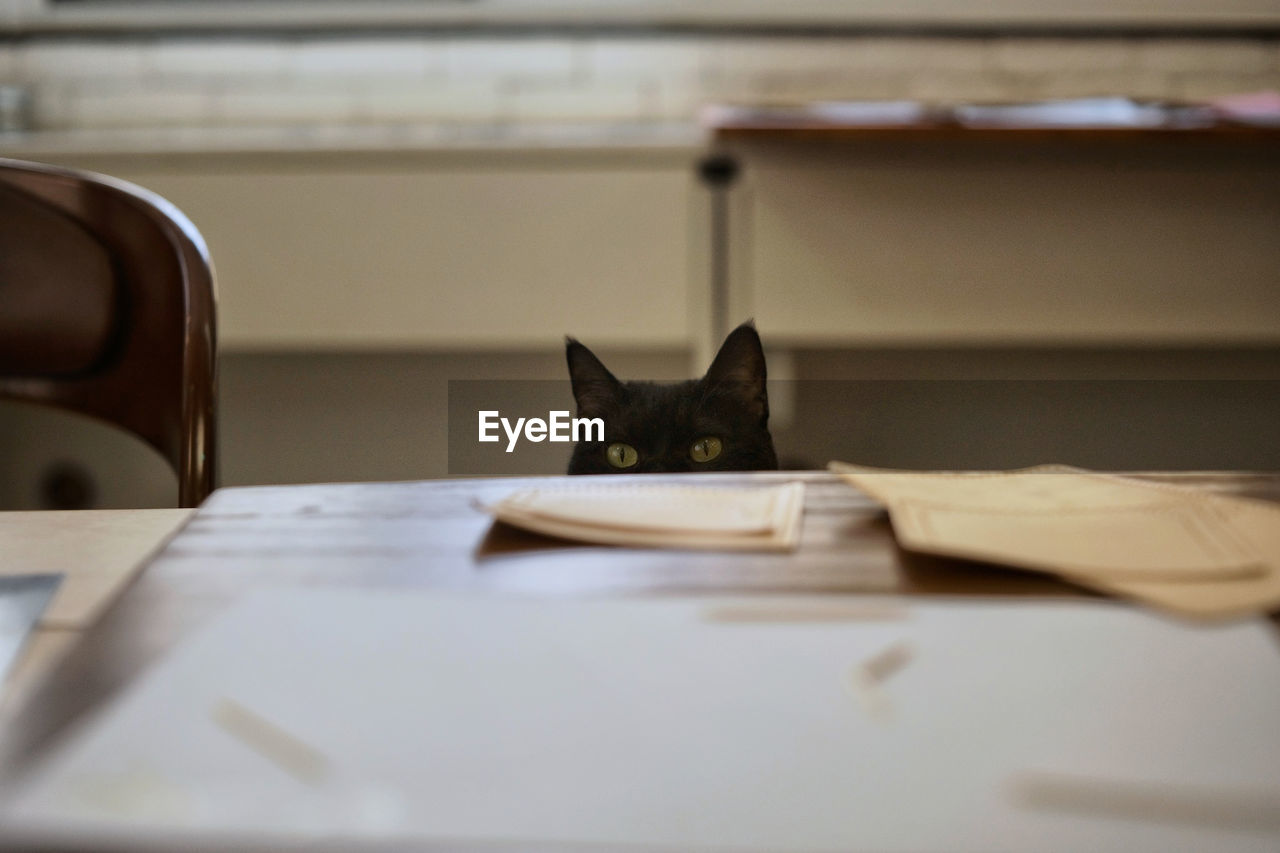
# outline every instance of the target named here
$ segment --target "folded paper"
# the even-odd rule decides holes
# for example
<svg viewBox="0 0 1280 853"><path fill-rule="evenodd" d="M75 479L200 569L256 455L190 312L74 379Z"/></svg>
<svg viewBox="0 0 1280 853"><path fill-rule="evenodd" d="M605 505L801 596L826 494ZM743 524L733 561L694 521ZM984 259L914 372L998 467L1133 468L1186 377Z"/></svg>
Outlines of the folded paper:
<svg viewBox="0 0 1280 853"><path fill-rule="evenodd" d="M797 545L803 502L803 484L798 482L778 486L734 489L675 485L587 485L565 488L522 490L485 509L500 521L541 534L593 543L635 546L743 550L791 550Z"/></svg>
<svg viewBox="0 0 1280 853"><path fill-rule="evenodd" d="M1134 598L1185 615L1204 617L1236 616L1280 606L1280 507L1170 484L1150 482L1062 466L1046 466L1005 472L918 472L889 470L832 462L831 470L888 506L897 538L903 548L1055 574L1090 588Z"/></svg>

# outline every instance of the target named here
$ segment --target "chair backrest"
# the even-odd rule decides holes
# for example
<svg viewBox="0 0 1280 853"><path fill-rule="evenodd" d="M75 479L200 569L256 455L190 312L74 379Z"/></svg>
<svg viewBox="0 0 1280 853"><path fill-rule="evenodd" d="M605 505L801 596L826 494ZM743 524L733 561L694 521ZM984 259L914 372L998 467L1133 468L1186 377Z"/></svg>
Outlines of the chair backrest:
<svg viewBox="0 0 1280 853"><path fill-rule="evenodd" d="M161 453L178 475L180 507L196 506L217 486L217 381L215 295L212 267L204 240L190 221L167 200L126 182L88 172L0 158L0 397L37 402L95 417L133 433Z"/></svg>

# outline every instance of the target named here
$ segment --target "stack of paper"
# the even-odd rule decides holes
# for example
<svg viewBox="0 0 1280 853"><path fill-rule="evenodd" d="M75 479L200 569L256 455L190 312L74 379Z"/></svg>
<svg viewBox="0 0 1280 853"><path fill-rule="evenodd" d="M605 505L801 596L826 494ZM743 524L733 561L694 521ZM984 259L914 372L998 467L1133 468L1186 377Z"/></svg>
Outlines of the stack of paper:
<svg viewBox="0 0 1280 853"><path fill-rule="evenodd" d="M797 545L803 501L803 483L797 482L771 487L737 489L666 485L614 484L523 490L485 508L498 520L536 533L595 543L635 546L740 550L791 550Z"/></svg>
<svg viewBox="0 0 1280 853"><path fill-rule="evenodd" d="M831 470L888 506L898 541L905 548L1055 574L1084 586L1129 596L1181 614L1204 617L1234 616L1280 607L1280 506L1061 466L1044 466L1009 472L914 472L879 469L832 462Z"/></svg>
<svg viewBox="0 0 1280 853"><path fill-rule="evenodd" d="M1102 97L1008 104L961 104L954 108L955 117L960 124L969 127L1065 128L1144 128L1161 127L1169 124L1172 114L1164 105L1138 102L1122 97Z"/></svg>

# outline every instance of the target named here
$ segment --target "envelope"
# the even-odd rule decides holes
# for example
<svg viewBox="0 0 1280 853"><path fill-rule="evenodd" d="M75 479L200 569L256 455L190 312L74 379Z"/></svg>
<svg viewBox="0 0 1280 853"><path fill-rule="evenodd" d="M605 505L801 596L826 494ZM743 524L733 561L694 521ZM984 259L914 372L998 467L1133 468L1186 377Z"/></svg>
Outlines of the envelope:
<svg viewBox="0 0 1280 853"><path fill-rule="evenodd" d="M995 563L1009 567L1051 573L1093 589L1134 598L1183 615L1201 617L1236 616L1280 606L1280 507L1180 486L1151 482L1063 466L1043 466L1013 471L983 472L919 472L879 469L833 462L830 470L887 505L900 545L911 550Z"/></svg>
<svg viewBox="0 0 1280 853"><path fill-rule="evenodd" d="M499 521L541 534L600 544L652 547L742 550L793 550L798 542L803 502L803 482L793 482L777 486L726 488L657 484L605 484L522 490L484 508Z"/></svg>

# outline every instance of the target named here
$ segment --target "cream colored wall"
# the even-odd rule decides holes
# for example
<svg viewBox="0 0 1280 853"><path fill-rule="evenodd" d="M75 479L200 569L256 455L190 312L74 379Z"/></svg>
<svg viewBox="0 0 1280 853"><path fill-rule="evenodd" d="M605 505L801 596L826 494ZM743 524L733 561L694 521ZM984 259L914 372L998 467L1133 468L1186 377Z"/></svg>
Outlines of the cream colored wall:
<svg viewBox="0 0 1280 853"><path fill-rule="evenodd" d="M568 459L568 444L523 445L518 453L502 454L496 461L476 439L475 413L450 412L450 382L459 380L499 389L493 403L510 416L545 417L550 407L572 410L573 404L562 348L552 352L466 353L367 353L232 354L223 360L221 417L224 479L229 484L325 481L409 480L459 475L562 474ZM593 348L621 378L683 379L687 374L685 353L657 354L620 350L606 345ZM449 435L451 417L467 428L460 435Z"/></svg>
<svg viewBox="0 0 1280 853"><path fill-rule="evenodd" d="M549 407L572 409L572 400L562 351L497 353L349 352L227 353L221 358L220 443L223 485L428 479L460 474L562 474L568 458L568 444L521 445L519 453L492 455L493 446L475 442L473 411L463 418L463 436L449 436L449 381L461 380L486 384L497 379L502 409L514 415L545 417ZM97 507L176 506L176 479L159 456L130 436L100 424L57 411L0 401L0 509L42 509L41 480L54 465L70 461L92 482ZM592 347L620 377L675 380L688 377L688 354L631 351L607 345Z"/></svg>
<svg viewBox="0 0 1280 853"><path fill-rule="evenodd" d="M803 466L820 466L833 459L904 468L1008 468L1055 462L1109 470L1280 470L1280 444L1273 439L1280 419L1280 348L1136 347L936 346L923 347L851 347L807 349L795 355L795 373L805 378L794 387L795 415L789 428L775 430L780 456Z"/></svg>
<svg viewBox="0 0 1280 853"><path fill-rule="evenodd" d="M224 473L228 484L443 476L448 468L444 405L449 377L563 378L559 339L566 331L633 363L632 378L691 376L690 354L706 354L708 206L691 175L702 146L690 121L707 100L760 103L831 98L912 98L934 103L1106 95L1185 100L1280 86L1280 43L1263 33L1044 36L1014 33L769 35L738 32L525 34L416 32L386 38L153 34L28 36L0 45L0 81L28 87L36 133L0 138L3 154L81 165L135 180L172 198L206 232L219 270L222 295ZM984 353L971 376L999 376L1026 364L1037 341L1083 357L1092 381L1115 377L1115 360L1096 347L1139 343L1186 346L1167 357L1169 376L1189 375L1211 351L1239 361L1236 378L1274 377L1277 346L1276 168L1233 155L1083 159L1078 151L1003 153L900 149L750 162L734 200L733 320L756 314L779 376L873 379L887 347L922 344L907 360L919 376L942 374L961 356L939 344L1023 344ZM783 455L814 465L835 454L890 464L1022 461L1058 447L1085 449L1071 461L1126 466L1123 408L1089 434L1055 440L1033 424L976 455L958 452L993 436L961 404L935 396L809 399L797 393L794 412L778 405ZM111 500L151 502L170 490L163 470L125 488L132 449L32 415L0 408L0 503L27 500L43 466L70 447L92 467ZM1150 464L1266 464L1272 440L1256 415L1213 456L1199 431L1171 426ZM1199 391L1187 391L1173 408L1216 406ZM568 124L580 141L566 148L557 127ZM684 144L652 143L671 127Z"/></svg>
<svg viewBox="0 0 1280 853"><path fill-rule="evenodd" d="M820 467L833 458L900 467L1008 467L1054 461L1101 468L1280 469L1280 446L1274 440L1274 424L1280 421L1280 350L996 349L840 348L801 351L793 361L802 382L770 388L773 401L789 395L794 407L786 425L775 421L774 436L783 465ZM501 384L502 408L523 416L572 406L560 353L463 354L233 353L222 359L221 451L224 485L422 479L449 475L554 474L564 470L568 445L523 445L510 456L475 442L466 411L461 434L449 435L449 380L540 380ZM59 413L0 402L0 508L40 509L40 479L53 463L72 461L93 481L99 507L170 506L176 502L176 480L157 455L126 435ZM652 355L601 347L598 352L622 378L680 379L689 375L685 355Z"/></svg>
<svg viewBox="0 0 1280 853"><path fill-rule="evenodd" d="M577 153L516 151L349 152L322 154L171 153L159 157L81 154L53 159L135 182L173 202L195 222L208 243L217 273L221 362L220 432L223 484L438 478L449 474L452 450L456 472L485 473L485 463L467 455L476 447L449 445L447 416L449 380L566 380L563 337L571 333L601 353L622 377L676 379L688 377L692 336L705 318L705 201L695 184L692 152L616 151L606 148ZM52 465L69 458L93 481L99 507L172 504L172 478L144 446L95 424L26 407L0 407L0 507L40 507L40 481ZM563 446L498 460L507 474L562 472L568 456ZM508 402L518 409L543 405L543 394Z"/></svg>
<svg viewBox="0 0 1280 853"><path fill-rule="evenodd" d="M615 154L606 151L579 155L511 153L194 154L162 158L81 156L61 160L134 182L169 199L195 222L209 245L218 274L220 343L225 350L553 350L566 332L614 345L681 349L689 342L691 301L701 299L701 284L692 280L692 245L699 235L692 156L659 153Z"/></svg>
<svg viewBox="0 0 1280 853"><path fill-rule="evenodd" d="M832 456L888 465L1012 465L1052 459L1108 467L1269 467L1277 461L1267 424L1275 422L1280 372L1276 226L1280 184L1273 156L1075 149L899 150L747 154L733 208L734 320L753 314L773 355L773 376L802 382L774 387L778 449L789 464L822 465ZM563 470L565 447L489 459L448 434L449 379L565 380L561 336L573 333L598 350L623 378L679 379L706 368L690 363L706 320L708 201L693 181L694 152L628 160L612 155L533 157L520 153L456 157L361 152L351 155L83 156L74 161L140 182L168 196L193 217L210 241L223 292L221 438L224 484L430 478L449 474L451 449L462 473L553 473ZM80 459L97 483L101 506L171 503L172 477L138 444L72 422L0 408L0 504L33 507L42 470L63 458ZM1049 383L966 398L959 386L912 386L885 381L903 378L1064 378L1088 380L1089 417L1054 420L1062 400ZM1230 401L1196 385L1135 386L1145 394L1118 401L1114 379L1249 380ZM509 401L519 410L546 406L533 394ZM815 379L861 382L844 386L805 385Z"/></svg>

